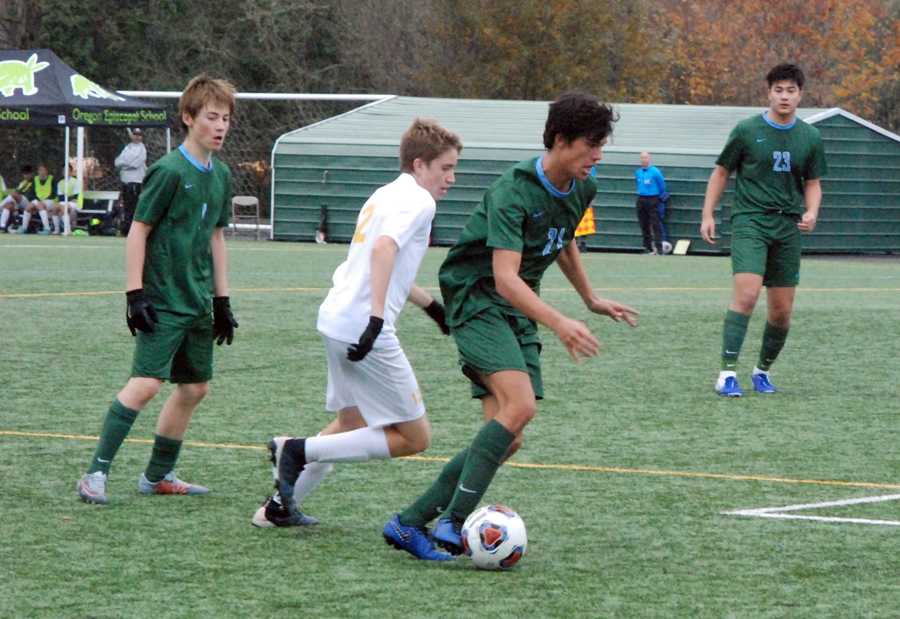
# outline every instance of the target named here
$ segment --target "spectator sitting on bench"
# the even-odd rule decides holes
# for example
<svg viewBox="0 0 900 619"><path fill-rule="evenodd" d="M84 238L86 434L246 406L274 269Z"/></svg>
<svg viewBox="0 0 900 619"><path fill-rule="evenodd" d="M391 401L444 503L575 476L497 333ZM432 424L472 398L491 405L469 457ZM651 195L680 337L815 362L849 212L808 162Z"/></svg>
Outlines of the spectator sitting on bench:
<svg viewBox="0 0 900 619"><path fill-rule="evenodd" d="M52 217L55 227L54 234L60 234L59 221L61 215L64 229L62 235L67 236L71 235L73 222L77 224L78 213L81 209L82 201L83 200L75 170L76 164L75 160L69 160L69 179L60 179L57 185L56 200L52 213Z"/></svg>
<svg viewBox="0 0 900 619"><path fill-rule="evenodd" d="M16 187L16 188L9 191L7 196L0 203L0 230L7 232L15 232L10 227L15 218L14 216L17 210L23 213L23 221L24 219L26 210L29 205L30 201L34 199L33 184L33 178L34 174L32 166L26 164L21 167L21 171L22 179ZM30 220L30 213L27 218ZM25 227L27 230L27 221Z"/></svg>
<svg viewBox="0 0 900 619"><path fill-rule="evenodd" d="M27 233L31 215L36 212L40 217L42 225L42 229L37 233L46 235L51 233L49 214L54 205L53 193L54 187L53 183L54 179L49 173L47 165L42 163L37 166L38 176L34 178L33 189L34 196L31 201L23 216L23 225L18 231L22 233ZM58 218L56 222L58 224Z"/></svg>

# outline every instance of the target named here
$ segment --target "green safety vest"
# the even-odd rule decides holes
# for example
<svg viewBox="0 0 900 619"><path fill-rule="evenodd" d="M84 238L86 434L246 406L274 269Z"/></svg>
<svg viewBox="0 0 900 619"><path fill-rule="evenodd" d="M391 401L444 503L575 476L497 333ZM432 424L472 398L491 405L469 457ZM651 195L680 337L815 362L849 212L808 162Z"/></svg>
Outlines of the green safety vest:
<svg viewBox="0 0 900 619"><path fill-rule="evenodd" d="M69 201L76 201L79 209L83 207L83 198L79 189L77 177L69 177L67 186L65 178L60 180L57 185L57 197L61 199L67 196Z"/></svg>
<svg viewBox="0 0 900 619"><path fill-rule="evenodd" d="M53 195L53 175L48 175L46 179L42 182L39 176L34 178L35 190L35 195L38 200L47 200Z"/></svg>

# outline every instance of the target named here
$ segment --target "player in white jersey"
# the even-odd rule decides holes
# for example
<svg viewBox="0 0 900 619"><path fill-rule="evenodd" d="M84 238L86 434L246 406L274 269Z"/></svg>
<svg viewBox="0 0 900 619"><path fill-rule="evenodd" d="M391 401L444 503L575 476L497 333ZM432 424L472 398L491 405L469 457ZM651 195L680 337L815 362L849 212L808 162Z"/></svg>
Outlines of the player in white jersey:
<svg viewBox="0 0 900 619"><path fill-rule="evenodd" d="M346 261L335 270L331 289L319 311L317 327L324 341L328 365L326 408L338 414L315 438L275 437L270 443L276 492L256 512L251 522L259 527L294 526L316 522L298 511L297 504L314 489L331 468L332 463L399 457L421 452L429 446L431 431L416 378L396 336L395 321L407 300L424 309L447 335L443 306L413 282L426 251L437 202L455 181L454 172L462 146L458 137L433 121L417 119L404 134L400 146L401 176L374 192L360 211Z"/></svg>

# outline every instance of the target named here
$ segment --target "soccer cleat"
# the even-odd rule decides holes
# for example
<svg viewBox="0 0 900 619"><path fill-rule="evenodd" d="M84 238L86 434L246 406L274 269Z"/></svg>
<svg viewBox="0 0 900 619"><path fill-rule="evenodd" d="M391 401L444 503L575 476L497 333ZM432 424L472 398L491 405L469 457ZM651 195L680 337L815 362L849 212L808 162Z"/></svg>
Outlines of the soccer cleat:
<svg viewBox="0 0 900 619"><path fill-rule="evenodd" d="M84 502L104 505L108 503L106 492L107 475L100 471L95 471L97 472L84 474L80 479L77 485L77 490L80 497Z"/></svg>
<svg viewBox="0 0 900 619"><path fill-rule="evenodd" d="M37 232L38 235L47 236L45 235L50 235L51 233L50 229L42 229Z"/></svg>
<svg viewBox="0 0 900 619"><path fill-rule="evenodd" d="M270 459L273 465L273 475L275 479L275 488L278 494L287 502L293 501L294 485L306 464L305 453L305 438L275 437L268 444Z"/></svg>
<svg viewBox="0 0 900 619"><path fill-rule="evenodd" d="M743 393L739 384L735 376L727 376L717 381L715 388L717 394L726 397L741 397Z"/></svg>
<svg viewBox="0 0 900 619"><path fill-rule="evenodd" d="M394 515L385 525L383 529L383 536L387 544L399 550L406 551L417 559L431 561L445 561L454 560L451 555L436 549L429 538L426 529L413 526L403 525L399 520L399 515Z"/></svg>
<svg viewBox="0 0 900 619"><path fill-rule="evenodd" d="M768 372L759 370L754 372L751 376L754 391L768 394L777 392L777 390L770 381Z"/></svg>
<svg viewBox="0 0 900 619"><path fill-rule="evenodd" d="M177 478L174 471L170 471L163 479L157 482L153 482L149 481L144 473L141 474L138 483L139 492L146 495L158 494L159 495L200 495L209 493L208 488L201 486L188 483Z"/></svg>
<svg viewBox="0 0 900 619"><path fill-rule="evenodd" d="M441 518L437 522L433 531L432 536L436 544L449 552L453 555L460 555L463 551L463 545L461 537L461 523L454 522L451 518Z"/></svg>
<svg viewBox="0 0 900 619"><path fill-rule="evenodd" d="M263 505L258 508L251 520L251 525L261 528L304 526L315 525L319 523L318 519L304 514L296 509L292 510L283 506L277 494L267 498Z"/></svg>

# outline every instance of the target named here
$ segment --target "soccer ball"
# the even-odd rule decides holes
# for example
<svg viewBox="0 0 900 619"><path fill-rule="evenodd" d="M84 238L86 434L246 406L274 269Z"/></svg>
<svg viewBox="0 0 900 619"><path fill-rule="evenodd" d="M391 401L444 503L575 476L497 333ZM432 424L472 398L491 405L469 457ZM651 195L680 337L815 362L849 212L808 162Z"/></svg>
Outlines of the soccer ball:
<svg viewBox="0 0 900 619"><path fill-rule="evenodd" d="M663 254L668 254L672 253L673 249L673 245L668 241L662 241L661 245Z"/></svg>
<svg viewBox="0 0 900 619"><path fill-rule="evenodd" d="M519 515L508 507L501 505L490 505L482 507L471 514L464 523L461 532L463 550L477 568L488 570L505 570L514 567L526 553L527 539L525 524Z"/></svg>

